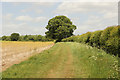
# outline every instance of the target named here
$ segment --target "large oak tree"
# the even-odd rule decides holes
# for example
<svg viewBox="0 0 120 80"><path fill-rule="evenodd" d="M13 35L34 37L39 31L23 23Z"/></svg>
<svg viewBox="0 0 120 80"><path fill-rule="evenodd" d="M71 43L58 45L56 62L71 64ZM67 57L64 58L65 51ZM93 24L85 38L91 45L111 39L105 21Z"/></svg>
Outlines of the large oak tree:
<svg viewBox="0 0 120 80"><path fill-rule="evenodd" d="M48 21L48 26L47 24L46 29L49 31L45 32L46 36L50 38L55 39L58 41L60 41L64 38L66 38L72 36L74 31L76 28L76 26L72 24L72 23L69 18L65 17L67 16L59 15L61 16L57 16L53 18Z"/></svg>

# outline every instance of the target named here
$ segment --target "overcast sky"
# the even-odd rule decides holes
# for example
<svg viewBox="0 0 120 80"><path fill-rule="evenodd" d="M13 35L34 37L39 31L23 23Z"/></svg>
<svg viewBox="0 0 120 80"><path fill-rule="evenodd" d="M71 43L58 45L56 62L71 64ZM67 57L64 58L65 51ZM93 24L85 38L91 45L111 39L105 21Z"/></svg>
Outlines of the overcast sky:
<svg viewBox="0 0 120 80"><path fill-rule="evenodd" d="M76 35L85 33L89 31L103 30L104 29L109 26L117 25L118 23L118 2L66 2L60 1L62 2L2 2L2 33L0 36L5 35L9 35L14 32L20 33L22 35L29 34L33 35L37 34L44 35L47 30L45 28L48 22L48 20L56 16L60 15L64 15L71 19L72 23L77 26L77 28L74 33Z"/></svg>

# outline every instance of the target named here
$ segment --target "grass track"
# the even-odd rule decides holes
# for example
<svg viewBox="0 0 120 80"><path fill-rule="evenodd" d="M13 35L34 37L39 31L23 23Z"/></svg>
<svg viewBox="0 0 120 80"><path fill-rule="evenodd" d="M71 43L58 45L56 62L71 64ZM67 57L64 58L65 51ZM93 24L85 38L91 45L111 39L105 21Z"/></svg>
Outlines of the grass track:
<svg viewBox="0 0 120 80"><path fill-rule="evenodd" d="M52 48L51 48L48 50L43 51L43 52L32 57L25 61L20 63L21 64L16 64L9 68L5 71L3 73L3 78L108 78L113 77L111 78L118 77L118 71L117 73L118 67L118 63L117 58L105 53L103 50L100 50L96 48L93 48L85 44L82 44L73 42L68 42L64 43L63 42L55 44Z"/></svg>

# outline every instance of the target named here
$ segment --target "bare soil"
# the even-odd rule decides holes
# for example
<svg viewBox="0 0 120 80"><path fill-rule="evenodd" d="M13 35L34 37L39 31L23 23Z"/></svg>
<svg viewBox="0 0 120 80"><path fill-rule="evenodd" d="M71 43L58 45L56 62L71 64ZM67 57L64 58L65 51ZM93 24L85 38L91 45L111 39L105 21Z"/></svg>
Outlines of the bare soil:
<svg viewBox="0 0 120 80"><path fill-rule="evenodd" d="M43 51L47 49L48 49L53 46L53 45L54 44L43 47L32 50L31 50L27 52L23 52L16 54L18 53L6 56L3 58L2 59L2 71L4 71L8 68L14 64L18 64L23 61L28 59L30 57L36 54L38 54Z"/></svg>

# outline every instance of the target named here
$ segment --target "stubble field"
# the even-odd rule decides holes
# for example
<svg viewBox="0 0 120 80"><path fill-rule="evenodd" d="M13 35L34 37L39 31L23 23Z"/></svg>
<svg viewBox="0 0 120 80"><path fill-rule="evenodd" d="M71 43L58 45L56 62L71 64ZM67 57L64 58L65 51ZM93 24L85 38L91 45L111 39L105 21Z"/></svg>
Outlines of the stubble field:
<svg viewBox="0 0 120 80"><path fill-rule="evenodd" d="M2 53L2 65L1 63L2 67L2 71L6 70L6 69L14 64L17 64L31 56L35 54L39 53L44 50L50 48L52 46L53 46L54 43L52 42L22 42L8 41L3 41L2 43L1 41L1 45L2 49L1 47L2 51L1 49Z"/></svg>

